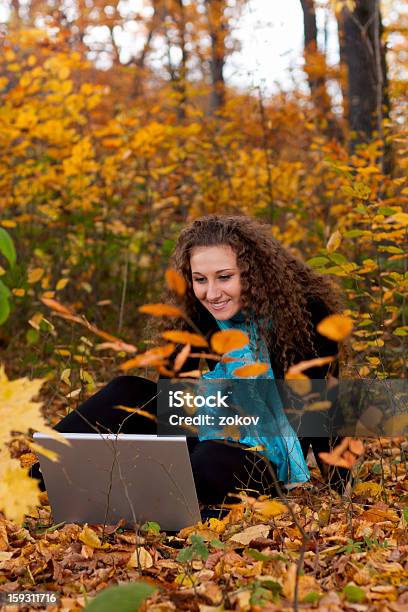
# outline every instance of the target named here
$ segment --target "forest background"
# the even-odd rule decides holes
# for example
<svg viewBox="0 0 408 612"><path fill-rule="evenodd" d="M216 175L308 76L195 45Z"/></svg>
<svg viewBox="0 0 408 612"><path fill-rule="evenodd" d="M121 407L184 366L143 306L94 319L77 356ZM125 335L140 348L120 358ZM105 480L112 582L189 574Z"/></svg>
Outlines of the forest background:
<svg viewBox="0 0 408 612"><path fill-rule="evenodd" d="M32 1L9 0L6 20L1 25L0 90L0 356L10 378L46 379L43 410L52 425L96 388L116 375L129 352L148 350L150 341L145 332L146 316L137 311L140 305L157 302L163 287L165 269L179 232L186 222L205 213L244 213L269 222L274 236L317 270L337 278L347 299L346 315L353 321L351 376L365 378L407 378L407 337L408 135L406 126L408 83L407 10L402 2L370 0L299 0L304 20L303 80L292 79L290 88L269 90L232 86L225 78L226 61L239 48L234 30L247 3L243 0L145 0L143 10L133 9L131 3L98 0ZM335 65L328 61L316 17L318 10L337 24L341 60ZM119 34L126 29L138 40L137 50L123 58ZM78 318L70 323L50 315L58 313ZM135 372L154 377L155 372L144 368Z"/></svg>

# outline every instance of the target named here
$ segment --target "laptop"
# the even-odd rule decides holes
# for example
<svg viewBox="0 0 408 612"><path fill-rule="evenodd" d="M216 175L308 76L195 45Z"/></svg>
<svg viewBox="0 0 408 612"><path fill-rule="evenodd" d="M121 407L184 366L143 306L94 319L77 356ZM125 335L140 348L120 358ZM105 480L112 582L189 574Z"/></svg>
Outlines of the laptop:
<svg viewBox="0 0 408 612"><path fill-rule="evenodd" d="M186 440L184 436L159 437L155 435L87 433L61 433L71 444L62 444L47 434L36 432L33 436L35 442L59 454L59 460L55 462L39 453L40 465L48 495L54 522L101 524L113 525L123 518L126 528L134 528L148 521L155 521L165 531L178 531L184 527L196 524L201 518Z"/></svg>

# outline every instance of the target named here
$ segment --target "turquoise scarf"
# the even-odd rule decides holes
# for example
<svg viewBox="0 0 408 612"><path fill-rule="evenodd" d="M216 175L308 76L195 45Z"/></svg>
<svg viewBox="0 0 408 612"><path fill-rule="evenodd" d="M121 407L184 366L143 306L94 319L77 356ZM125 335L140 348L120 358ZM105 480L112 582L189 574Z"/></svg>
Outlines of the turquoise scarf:
<svg viewBox="0 0 408 612"><path fill-rule="evenodd" d="M295 484L305 482L311 478L297 435L289 423L284 412L280 396L274 384L264 384L265 394L259 395L255 385L247 385L243 384L240 388L245 397L240 397L239 406L245 406L245 415L256 415L260 417L260 423L271 423L272 432L279 431L280 435L269 434L263 424L261 431L252 434L246 429L239 442L250 447L261 446L265 449L261 451L276 467L278 480L286 484ZM213 370L202 375L202 379L240 379L232 373L237 368L255 362L255 354L257 327L251 319L250 326L250 342L242 348L228 352L228 356L234 357L234 362L218 362ZM244 315L240 312L227 321L216 320L220 330L239 329L247 333ZM198 436L200 440L221 439L234 440L223 434L222 429L218 432L204 426L199 428ZM271 366L268 352L263 340L259 343L261 352L258 361L269 364L269 369L259 378L266 379L274 379L274 374Z"/></svg>

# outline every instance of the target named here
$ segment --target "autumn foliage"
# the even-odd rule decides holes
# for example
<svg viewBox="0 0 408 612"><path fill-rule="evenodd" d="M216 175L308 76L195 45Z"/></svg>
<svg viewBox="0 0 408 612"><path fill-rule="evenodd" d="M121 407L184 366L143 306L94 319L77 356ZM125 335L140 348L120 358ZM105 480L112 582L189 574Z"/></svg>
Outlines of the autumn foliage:
<svg viewBox="0 0 408 612"><path fill-rule="evenodd" d="M2 425L0 440L2 510L9 520L0 524L1 562L12 581L25 564L24 548L19 562L7 555L16 530L10 521L20 522L40 501L38 486L26 476L28 468L42 450L30 442L29 430L46 431L99 385L121 372L178 375L188 356L194 353L227 360L225 353L246 344L248 338L240 331L218 332L209 343L195 330L179 332L176 322L185 317L182 308L159 302L163 282L181 299L186 281L168 267L168 259L184 222L206 213L244 213L270 222L273 235L319 272L336 277L346 297L345 312L325 319L318 328L323 336L349 344L350 359L341 372L350 378L407 378L408 298L408 192L406 43L399 36L406 26L396 18L387 25L385 36L395 34L388 91L392 104L367 142L351 147L356 138L347 122L344 66L328 68L322 56L307 50L305 70L311 93L300 87L266 96L259 90L243 93L225 85L222 75L223 62L234 47L227 40L229 17L218 0L204 13L192 2L159 2L145 25L147 37L158 32L168 45L187 50L177 67L166 63L165 75L153 73L141 55L124 66L117 52L111 67L102 71L87 57L81 23L76 23L80 43L76 44L68 24L56 23L58 11L46 18L51 30L11 23L1 42L0 67L0 357L0 390ZM350 590L341 598L355 604L386 598L386 590L370 590L368 575L386 576L396 602L406 541L406 449L402 437L394 442L381 440L365 447L350 437L323 458L328 464L357 470L360 478L353 495L361 502L353 516L330 523L333 502L324 500L314 513L309 492L294 503L307 537L279 505L245 499L226 521L201 525L181 536L191 545L191 564L182 567L182 561L151 555L158 542L146 530L142 559L135 554L136 539L127 540L113 531L110 544L104 548L98 529L65 527L57 532L63 547L81 543L84 558L107 562L111 550L129 581L155 566L176 587L202 588L197 572L200 542L189 537L200 533L210 551L211 577L205 602L219 606L223 596L217 582L226 570L232 582L273 575L277 583L242 598L238 589L228 604L237 609L258 609L259 597L272 601L277 593L292 602L298 596L312 603L322 595L316 575L333 591L356 578L360 591ZM17 545L30 547L39 576L52 558L54 577L60 574L59 562L47 545L34 544L23 531ZM112 33L122 18L115 2L110 15L95 1L94 13L84 8L82 28L96 19ZM320 362L295 364L286 374L287 382L302 395L311 390L307 370ZM169 317L175 328L162 334L162 346L154 346L145 329L149 317ZM337 554L365 553L368 571L355 559L338 579L329 575L329 564L341 565ZM296 575L299 551L306 554L325 548L308 575ZM266 364L254 363L236 369L238 378L262 376ZM333 110L326 83L343 97L343 112ZM379 545L376 556L371 550L387 538L395 548L391 562ZM353 1L326 3L329 11L354 7ZM284 559L272 559L274 549L285 546ZM169 359L177 345L184 346L171 366ZM45 10L41 2L33 4L33 12ZM381 451L386 447L388 462L384 467ZM50 516L42 507L37 517ZM366 463L357 461L364 451ZM197 29L185 27L194 20Z"/></svg>

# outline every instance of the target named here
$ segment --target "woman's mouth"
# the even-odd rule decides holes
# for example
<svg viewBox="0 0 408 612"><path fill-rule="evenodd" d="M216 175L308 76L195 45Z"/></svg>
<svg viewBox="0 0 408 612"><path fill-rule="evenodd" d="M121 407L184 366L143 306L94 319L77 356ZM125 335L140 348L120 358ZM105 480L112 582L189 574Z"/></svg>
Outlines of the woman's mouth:
<svg viewBox="0 0 408 612"><path fill-rule="evenodd" d="M210 307L214 310L219 311L223 309L230 301L229 299L218 303L209 303Z"/></svg>

